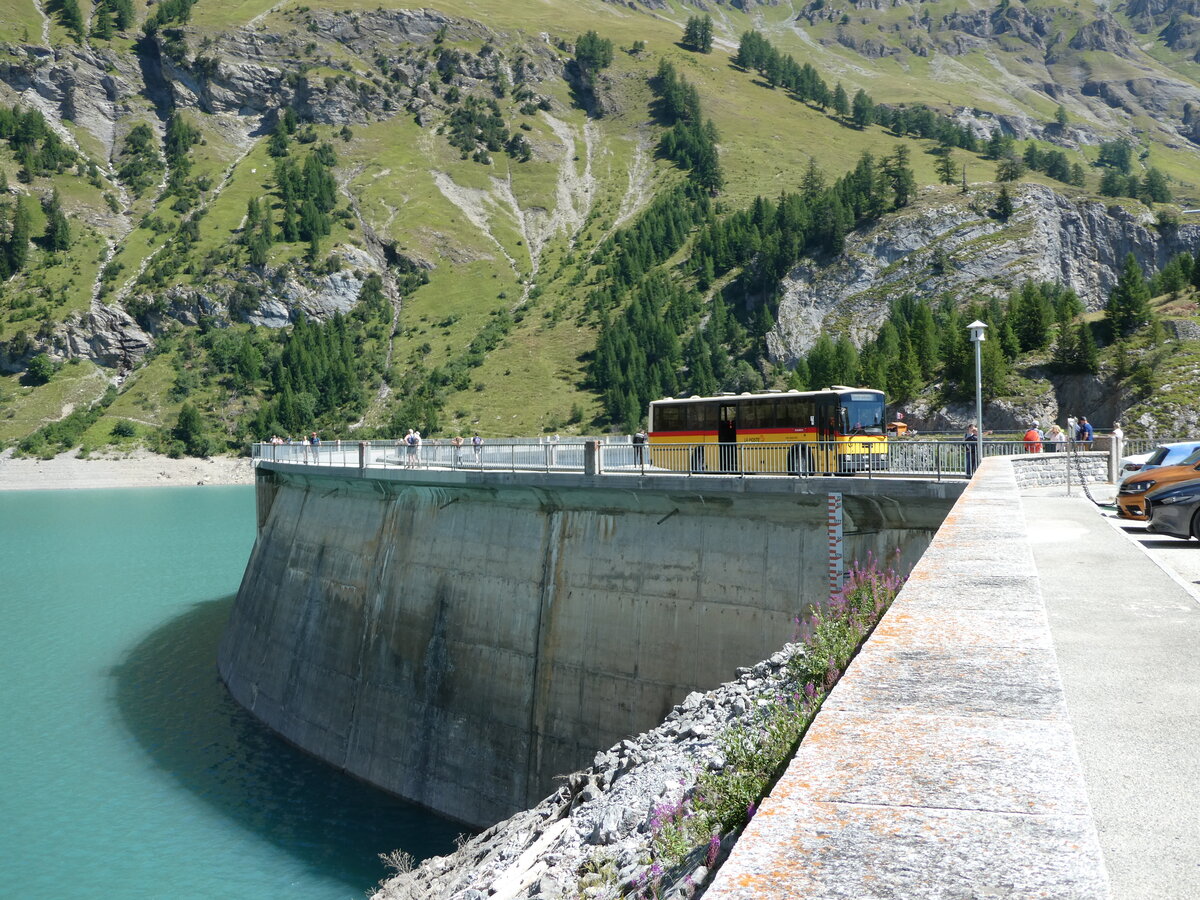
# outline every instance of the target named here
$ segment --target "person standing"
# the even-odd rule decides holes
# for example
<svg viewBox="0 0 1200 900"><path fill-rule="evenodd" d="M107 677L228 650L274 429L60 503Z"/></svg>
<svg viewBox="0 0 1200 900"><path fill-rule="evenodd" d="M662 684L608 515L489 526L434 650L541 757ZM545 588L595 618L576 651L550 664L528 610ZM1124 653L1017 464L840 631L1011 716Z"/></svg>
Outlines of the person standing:
<svg viewBox="0 0 1200 900"><path fill-rule="evenodd" d="M1039 424L1036 420L1031 423L1029 428L1023 437L1025 451L1029 453L1041 453L1043 435L1039 428Z"/></svg>
<svg viewBox="0 0 1200 900"><path fill-rule="evenodd" d="M1046 433L1045 438L1047 444L1046 451L1052 453L1061 452L1066 439L1066 435L1058 424L1054 423Z"/></svg>
<svg viewBox="0 0 1200 900"><path fill-rule="evenodd" d="M644 430L639 429L633 436L632 440L634 451L634 461L636 465L641 466L644 464L644 446L647 440L647 436Z"/></svg>
<svg viewBox="0 0 1200 900"><path fill-rule="evenodd" d="M1083 449L1090 450L1094 437L1094 431L1093 427L1089 422L1086 416L1080 416L1076 436L1076 442L1087 445Z"/></svg>
<svg viewBox="0 0 1200 900"><path fill-rule="evenodd" d="M972 477L978 465L981 447L981 437L974 422L969 424L963 439L965 444L966 474L968 478Z"/></svg>
<svg viewBox="0 0 1200 900"><path fill-rule="evenodd" d="M453 467L458 469L461 465L461 456L464 440L461 435L456 434L451 440L451 444L453 448Z"/></svg>
<svg viewBox="0 0 1200 900"><path fill-rule="evenodd" d="M472 439L472 445L475 465L481 466L482 462L482 456L483 440L476 432Z"/></svg>
<svg viewBox="0 0 1200 900"><path fill-rule="evenodd" d="M414 437L414 431L410 427L404 439L405 449L405 468L414 468L416 459L416 443Z"/></svg>
<svg viewBox="0 0 1200 900"><path fill-rule="evenodd" d="M414 430L413 435L414 459L414 464L416 468L421 468L421 458L422 438L419 430Z"/></svg>

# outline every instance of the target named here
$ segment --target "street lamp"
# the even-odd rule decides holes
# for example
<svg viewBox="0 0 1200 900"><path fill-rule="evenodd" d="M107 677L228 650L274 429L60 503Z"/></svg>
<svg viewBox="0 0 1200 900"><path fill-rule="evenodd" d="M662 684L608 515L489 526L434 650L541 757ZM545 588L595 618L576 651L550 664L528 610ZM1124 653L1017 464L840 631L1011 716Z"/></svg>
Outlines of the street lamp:
<svg viewBox="0 0 1200 900"><path fill-rule="evenodd" d="M976 411L976 422L981 444L984 431L982 417L982 389L981 366L981 343L986 340L985 332L988 326L979 319L967 326L970 334L970 341L974 344L975 350Z"/></svg>

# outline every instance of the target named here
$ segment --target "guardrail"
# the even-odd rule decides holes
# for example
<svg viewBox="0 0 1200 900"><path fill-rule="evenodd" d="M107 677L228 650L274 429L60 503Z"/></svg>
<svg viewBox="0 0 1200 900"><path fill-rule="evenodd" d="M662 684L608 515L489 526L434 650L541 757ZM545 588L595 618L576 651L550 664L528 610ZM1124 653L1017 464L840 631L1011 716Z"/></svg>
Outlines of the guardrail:
<svg viewBox="0 0 1200 900"><path fill-rule="evenodd" d="M252 445L253 460L333 467L557 472L570 473L725 475L858 475L862 477L889 477L965 478L974 470L969 454L972 448L963 441L893 440L883 445L873 442L845 442L698 444L634 444L627 439L543 441L532 439L489 440L477 449L468 442L457 448L446 440L424 440L418 449L397 441L326 441L316 445L260 443ZM980 449L982 456L1022 455L1026 452L1022 441L984 441Z"/></svg>

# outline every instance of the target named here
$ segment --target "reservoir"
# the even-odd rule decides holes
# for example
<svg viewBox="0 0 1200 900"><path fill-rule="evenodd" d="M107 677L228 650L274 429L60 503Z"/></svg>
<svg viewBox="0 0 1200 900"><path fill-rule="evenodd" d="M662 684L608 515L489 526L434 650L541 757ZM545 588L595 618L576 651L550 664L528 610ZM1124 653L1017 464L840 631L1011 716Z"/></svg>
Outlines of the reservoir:
<svg viewBox="0 0 1200 900"><path fill-rule="evenodd" d="M216 676L216 648L254 540L254 488L207 487L0 493L0 630L4 643L0 700L0 882L7 897L70 895L75 898L296 898L302 900L358 899L387 872L376 854L400 848L419 858L449 852L461 827L376 791L312 759L278 739L232 701Z"/></svg>

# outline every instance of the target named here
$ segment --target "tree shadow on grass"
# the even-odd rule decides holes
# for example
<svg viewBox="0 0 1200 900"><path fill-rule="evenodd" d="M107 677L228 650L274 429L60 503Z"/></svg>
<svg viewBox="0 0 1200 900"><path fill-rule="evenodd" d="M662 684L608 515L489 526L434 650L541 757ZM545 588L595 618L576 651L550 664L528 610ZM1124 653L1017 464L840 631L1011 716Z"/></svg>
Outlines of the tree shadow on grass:
<svg viewBox="0 0 1200 900"><path fill-rule="evenodd" d="M387 874L377 854L400 848L420 858L449 852L463 827L381 792L309 756L283 741L233 701L217 674L215 662L219 638L229 616L233 597L199 603L149 634L113 670L118 708L124 724L157 765L196 797L229 818L231 822L285 850L316 875L342 881L358 896Z"/></svg>

